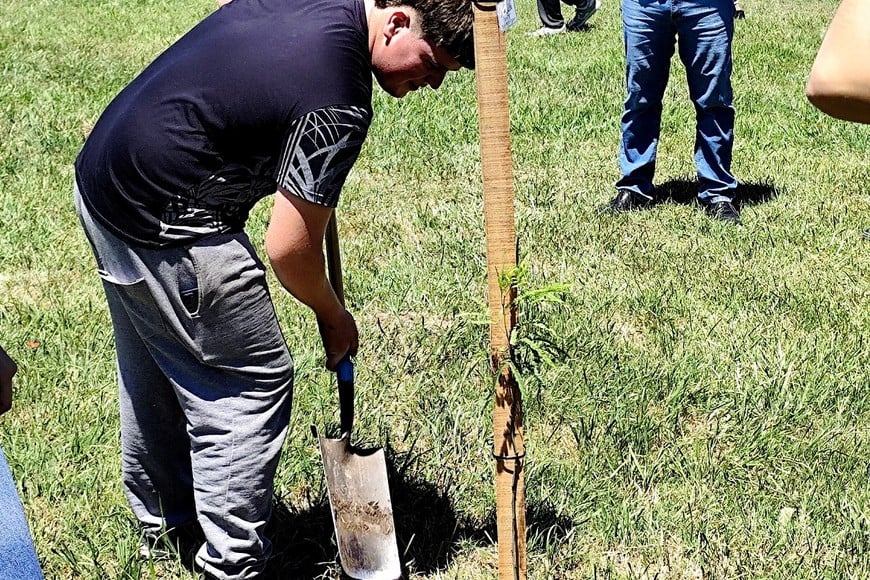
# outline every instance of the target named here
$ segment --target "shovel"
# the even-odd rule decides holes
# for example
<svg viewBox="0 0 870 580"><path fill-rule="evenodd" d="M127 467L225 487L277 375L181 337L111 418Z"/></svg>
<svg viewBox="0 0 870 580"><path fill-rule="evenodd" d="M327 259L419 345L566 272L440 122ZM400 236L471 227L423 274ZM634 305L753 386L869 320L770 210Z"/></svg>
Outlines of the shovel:
<svg viewBox="0 0 870 580"><path fill-rule="evenodd" d="M362 449L354 447L350 442L354 417L354 369L351 357L347 356L339 362L336 370L340 410L340 436L336 438L319 437L314 426L311 430L318 439L325 472L329 500L342 569L347 576L355 580L397 580L402 575L392 510L384 452L382 448ZM334 213L328 224L326 234L326 255L330 281L340 301L344 303L337 225Z"/></svg>

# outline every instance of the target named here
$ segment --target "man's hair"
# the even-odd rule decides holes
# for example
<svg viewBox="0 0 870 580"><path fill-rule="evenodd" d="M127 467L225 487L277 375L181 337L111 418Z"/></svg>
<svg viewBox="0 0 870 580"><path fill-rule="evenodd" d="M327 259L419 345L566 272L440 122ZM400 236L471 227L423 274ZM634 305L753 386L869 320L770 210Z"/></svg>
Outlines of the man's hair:
<svg viewBox="0 0 870 580"><path fill-rule="evenodd" d="M407 6L414 9L420 15L422 33L425 38L436 45L443 47L465 68L474 69L475 61L473 41L473 13L471 0L375 0L376 7L381 8L400 6Z"/></svg>

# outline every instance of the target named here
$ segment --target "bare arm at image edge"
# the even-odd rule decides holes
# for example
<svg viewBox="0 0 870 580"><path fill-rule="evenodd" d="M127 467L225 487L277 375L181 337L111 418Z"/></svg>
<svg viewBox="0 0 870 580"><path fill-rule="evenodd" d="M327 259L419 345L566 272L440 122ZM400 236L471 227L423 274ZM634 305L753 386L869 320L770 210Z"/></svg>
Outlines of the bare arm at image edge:
<svg viewBox="0 0 870 580"><path fill-rule="evenodd" d="M843 0L833 17L813 65L806 89L807 96L811 103L824 113L839 119L870 124L870 57L870 4L870 0Z"/></svg>
<svg viewBox="0 0 870 580"><path fill-rule="evenodd" d="M5 351L1 346L0 349L0 416L12 407L12 387L13 377L17 371L17 365Z"/></svg>

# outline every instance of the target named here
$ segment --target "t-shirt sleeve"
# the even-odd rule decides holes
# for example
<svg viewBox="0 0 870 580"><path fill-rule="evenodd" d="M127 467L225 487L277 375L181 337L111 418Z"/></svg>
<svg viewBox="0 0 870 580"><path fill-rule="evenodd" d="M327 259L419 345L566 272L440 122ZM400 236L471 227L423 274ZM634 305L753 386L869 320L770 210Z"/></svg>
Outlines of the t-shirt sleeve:
<svg viewBox="0 0 870 580"><path fill-rule="evenodd" d="M330 207L337 207L340 192L348 175L360 152L372 118L371 110L363 107L338 105L316 109L295 120L288 133L276 172L276 183L284 190L310 202Z"/></svg>

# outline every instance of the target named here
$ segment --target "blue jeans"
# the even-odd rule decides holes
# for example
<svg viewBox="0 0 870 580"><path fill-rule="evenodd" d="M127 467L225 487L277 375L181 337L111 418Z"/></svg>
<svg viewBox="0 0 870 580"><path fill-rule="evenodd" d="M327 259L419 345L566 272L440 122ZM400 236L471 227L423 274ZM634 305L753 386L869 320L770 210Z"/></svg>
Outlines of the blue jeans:
<svg viewBox="0 0 870 580"><path fill-rule="evenodd" d="M686 71L690 97L696 112L696 132L694 157L699 183L698 200L704 204L733 200L737 183L731 172L734 126L731 83L732 61L731 49L734 27L734 0L622 0L622 10L626 64L626 81L628 93L621 122L622 135L619 152L619 165L622 177L616 184L617 189L629 189L647 197L652 197L657 147L660 133L663 96L668 82L671 58L676 44Z"/></svg>
<svg viewBox="0 0 870 580"><path fill-rule="evenodd" d="M7 580L41 580L43 576L37 559L27 523L8 464L0 448L0 578Z"/></svg>

